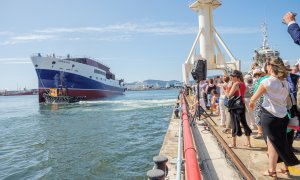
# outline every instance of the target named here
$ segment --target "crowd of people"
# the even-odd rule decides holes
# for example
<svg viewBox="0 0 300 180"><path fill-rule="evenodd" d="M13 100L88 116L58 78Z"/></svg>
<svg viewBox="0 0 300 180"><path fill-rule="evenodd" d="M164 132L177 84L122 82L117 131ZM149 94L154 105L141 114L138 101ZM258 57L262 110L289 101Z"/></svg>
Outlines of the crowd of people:
<svg viewBox="0 0 300 180"><path fill-rule="evenodd" d="M251 140L252 130L257 130L257 134L252 137L255 139L261 139L265 141L268 148L267 153L269 161L269 168L262 174L266 176L276 177L278 172L289 175L288 166L293 166L300 163L294 153L300 152L292 146L295 138L300 138L300 131L295 132L295 130L288 128L289 119L296 117L300 120L300 115L299 106L297 109L297 87L300 92L300 60L294 65L290 66L288 61L284 61L278 56L267 57L263 68L255 62L252 66L250 73L244 74L241 71L235 70L228 76L217 77L195 83L192 89L195 96L194 101L191 107L193 112L199 111L199 106L210 112L210 115L220 115L219 126L223 127L223 133L231 133L232 137L232 141L229 147L233 148L237 148L236 138L240 136L244 133L246 137L244 146L248 148L252 148ZM295 43L300 45L300 28L296 22L294 13L288 12L283 19L288 26L288 31ZM238 108L233 108L229 107L228 102L234 98L243 105ZM284 166L279 169L276 169L277 162L284 162Z"/></svg>
<svg viewBox="0 0 300 180"><path fill-rule="evenodd" d="M240 136L244 133L246 137L244 146L248 148L252 148L251 141L252 130L257 130L257 134L252 136L255 139L264 139L268 147L268 154L270 165L269 170L265 172L265 175L272 176L276 176L276 167L277 161L281 161L285 162L285 166L280 169L280 173L289 174L288 166L300 164L293 152L300 152L293 147L294 138L299 138L300 131L296 132L292 129L287 128L289 119L297 116L300 120L300 112L297 108L297 88L298 79L300 83L300 58L296 65L290 66L288 61L284 61L279 57L274 56L268 58L263 69L254 63L250 74L243 74L241 71L235 70L228 76L219 76L203 81L198 81L192 88L194 96L194 101L191 107L191 112L197 112L200 106L210 112L210 115L215 115L220 117L219 125L225 129L221 132L232 135L232 141L229 147L233 148L237 148L236 138ZM226 101L233 97L240 97L244 108L232 109L226 106Z"/></svg>

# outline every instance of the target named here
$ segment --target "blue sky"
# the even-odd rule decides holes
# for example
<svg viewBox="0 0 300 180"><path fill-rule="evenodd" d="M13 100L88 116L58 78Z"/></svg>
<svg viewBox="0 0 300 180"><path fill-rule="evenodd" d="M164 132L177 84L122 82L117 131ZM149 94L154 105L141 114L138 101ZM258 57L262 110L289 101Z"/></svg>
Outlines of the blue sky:
<svg viewBox="0 0 300 180"><path fill-rule="evenodd" d="M133 0L125 1L117 0L113 1L107 0L28 0L24 1L16 0L0 0L0 89L35 88L37 87L37 79L34 68L30 61L30 56L34 53L65 55L70 54L74 56L87 56L98 59L105 64L109 65L118 78L124 78L126 82L140 81L148 79L173 80L182 80L181 66L187 57L197 33L198 21L197 14L188 8L189 0ZM242 61L242 70L249 70L254 49L260 48L262 39L260 31L260 25L266 18L269 31L269 43L271 47L280 51L282 58L295 62L300 56L300 47L293 43L287 32L287 27L281 23L282 16L288 11L295 11L300 15L300 1L294 0L277 1L273 0L223 0L222 5L214 11L214 25L236 58Z"/></svg>

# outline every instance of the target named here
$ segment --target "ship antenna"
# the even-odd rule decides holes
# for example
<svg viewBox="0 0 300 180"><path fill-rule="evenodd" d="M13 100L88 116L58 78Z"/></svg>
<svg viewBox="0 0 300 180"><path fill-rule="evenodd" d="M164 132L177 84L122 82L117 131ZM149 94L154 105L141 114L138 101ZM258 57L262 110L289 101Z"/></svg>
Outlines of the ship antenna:
<svg viewBox="0 0 300 180"><path fill-rule="evenodd" d="M267 26L266 21L262 23L261 28L263 39L262 49L268 49L269 48L268 41Z"/></svg>

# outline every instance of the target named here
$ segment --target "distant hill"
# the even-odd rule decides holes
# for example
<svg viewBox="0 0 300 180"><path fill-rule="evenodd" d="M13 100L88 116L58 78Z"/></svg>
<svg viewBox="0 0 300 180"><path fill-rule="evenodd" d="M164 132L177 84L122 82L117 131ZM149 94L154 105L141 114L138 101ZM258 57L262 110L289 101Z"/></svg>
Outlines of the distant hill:
<svg viewBox="0 0 300 180"><path fill-rule="evenodd" d="M126 83L127 85L131 85L142 84L140 83L147 85L151 85L155 86L157 84L162 87L165 87L167 83L170 85L172 85L176 83L181 83L180 81L176 80L165 81L161 80L156 80L148 79L150 80L145 80L142 82L138 82Z"/></svg>

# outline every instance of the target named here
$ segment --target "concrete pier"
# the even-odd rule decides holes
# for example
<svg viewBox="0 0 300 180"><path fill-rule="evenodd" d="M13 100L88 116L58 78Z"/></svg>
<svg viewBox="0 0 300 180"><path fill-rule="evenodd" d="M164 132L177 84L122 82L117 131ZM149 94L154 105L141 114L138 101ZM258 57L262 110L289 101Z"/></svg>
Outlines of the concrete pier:
<svg viewBox="0 0 300 180"><path fill-rule="evenodd" d="M178 145L178 133L179 123L179 119L174 117L176 116L174 114L173 112L172 114L169 126L164 139L163 144L160 151L160 155L166 156L168 159L167 165L168 167L168 174L167 179L176 179L176 170ZM182 150L181 152L181 158L182 156Z"/></svg>
<svg viewBox="0 0 300 180"><path fill-rule="evenodd" d="M203 122L202 117L201 120L196 122L191 128L193 132L194 140L198 155L198 161L200 165L201 173L203 175L203 179L242 179L239 171L235 168L234 164L226 154L224 149L218 142L216 137L211 132L206 130L202 125L204 121L208 121L216 130L216 131L228 145L232 140L231 134L224 134L222 131L223 128L215 124L207 117ZM262 173L268 169L268 160L266 152L267 148L263 139L255 139L251 137L251 141L252 147L244 146L246 136L237 137L237 148L232 149L234 153L241 161L254 177L256 179L272 179L269 177L263 176ZM179 119L174 118L174 113L171 118L169 127L165 136L163 144L160 151L160 155L166 156L169 160L167 163L169 169L169 173L167 179L176 179L176 170L177 156ZM291 175L290 177L283 174L277 173L278 178L283 179L300 179L300 165L289 167ZM300 150L300 141L295 139L293 147ZM220 116L211 116L213 121L219 124ZM184 177L184 163L182 166L181 179ZM283 163L278 163L277 169L281 168ZM253 129L253 136L258 132ZM300 153L296 153L299 160L300 158ZM189 102L192 98L187 98ZM182 150L180 155L183 156Z"/></svg>

